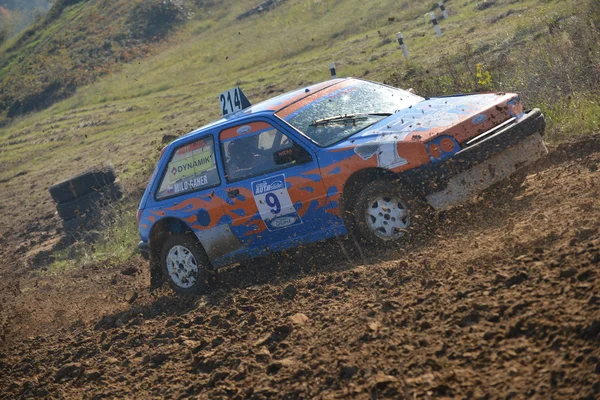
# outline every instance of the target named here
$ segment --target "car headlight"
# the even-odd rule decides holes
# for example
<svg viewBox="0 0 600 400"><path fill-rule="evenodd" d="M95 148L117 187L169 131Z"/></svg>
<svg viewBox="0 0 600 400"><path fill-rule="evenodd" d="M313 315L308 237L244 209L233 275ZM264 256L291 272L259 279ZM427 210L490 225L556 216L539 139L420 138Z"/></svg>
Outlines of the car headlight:
<svg viewBox="0 0 600 400"><path fill-rule="evenodd" d="M521 102L519 97L514 97L516 98L511 99L507 104L508 111L511 116L516 118L518 119L524 116L523 106Z"/></svg>

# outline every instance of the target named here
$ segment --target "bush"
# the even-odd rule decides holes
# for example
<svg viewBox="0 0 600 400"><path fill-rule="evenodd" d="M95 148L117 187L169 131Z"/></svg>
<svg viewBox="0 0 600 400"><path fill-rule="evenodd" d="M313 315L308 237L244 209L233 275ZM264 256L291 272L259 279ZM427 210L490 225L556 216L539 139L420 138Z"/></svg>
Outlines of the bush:
<svg viewBox="0 0 600 400"><path fill-rule="evenodd" d="M52 6L49 11L46 17L44 24L47 25L53 21L59 18L65 8L87 0L56 0L52 2Z"/></svg>
<svg viewBox="0 0 600 400"><path fill-rule="evenodd" d="M424 97L483 91L518 92L527 107L540 107L547 116L547 139L556 140L600 129L600 121L597 117L600 106L600 31L589 28L594 22L596 2L592 2L592 12L553 19L547 25L547 32L526 43L516 46L512 43L505 48L493 52L482 49L474 49L467 43L462 51L452 54L442 54L436 64L428 68L410 61L387 78L387 82L395 86L415 89L416 93Z"/></svg>
<svg viewBox="0 0 600 400"><path fill-rule="evenodd" d="M0 45L9 37L9 33L7 29L8 28L2 27L4 28L0 28Z"/></svg>
<svg viewBox="0 0 600 400"><path fill-rule="evenodd" d="M182 22L187 18L187 13L183 5L180 1L172 0L146 0L135 6L130 13L127 23L133 37L146 40L164 36L177 25Z"/></svg>
<svg viewBox="0 0 600 400"><path fill-rule="evenodd" d="M590 5L589 15L592 22L597 30L600 30L600 2L594 1L592 1Z"/></svg>

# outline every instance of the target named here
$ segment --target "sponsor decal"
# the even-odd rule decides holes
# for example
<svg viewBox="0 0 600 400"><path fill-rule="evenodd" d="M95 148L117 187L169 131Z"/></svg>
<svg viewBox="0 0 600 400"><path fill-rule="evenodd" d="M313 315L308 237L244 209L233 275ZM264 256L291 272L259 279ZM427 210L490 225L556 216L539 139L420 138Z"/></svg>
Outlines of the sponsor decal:
<svg viewBox="0 0 600 400"><path fill-rule="evenodd" d="M284 188L284 183L280 180L276 180L272 182L270 182L264 181L256 183L253 184L254 188L254 195L257 195L276 190Z"/></svg>
<svg viewBox="0 0 600 400"><path fill-rule="evenodd" d="M394 168L405 165L409 162L398 154L396 142L389 140L389 137L386 133L374 140L355 147L354 152L360 156L364 161L377 154L378 165L379 167L390 168Z"/></svg>
<svg viewBox="0 0 600 400"><path fill-rule="evenodd" d="M204 186L208 184L208 179L206 175L202 175L194 178L178 182L172 185L174 193L179 193L192 190ZM168 192L172 194L170 185Z"/></svg>
<svg viewBox="0 0 600 400"><path fill-rule="evenodd" d="M170 163L171 182L176 180L199 174L212 168L213 163L212 152L210 150L198 153L190 157L185 158L181 160Z"/></svg>
<svg viewBox="0 0 600 400"><path fill-rule="evenodd" d="M297 221L297 218L293 215L289 215L291 216L285 216L274 219L270 221L270 225L275 229L282 228L289 226L293 224Z"/></svg>
<svg viewBox="0 0 600 400"><path fill-rule="evenodd" d="M204 139L198 141L184 146L177 150L176 154L181 155L192 152L192 151L200 149L207 146L208 145L205 141Z"/></svg>
<svg viewBox="0 0 600 400"><path fill-rule="evenodd" d="M285 182L285 175L281 174L252 182L251 185L253 196L258 210L269 231L273 231L278 229L287 228L300 224L302 224L302 220L296 211L289 195Z"/></svg>
<svg viewBox="0 0 600 400"><path fill-rule="evenodd" d="M481 124L487 120L487 116L484 114L479 114L472 119L472 123L475 125Z"/></svg>
<svg viewBox="0 0 600 400"><path fill-rule="evenodd" d="M278 152L277 153L278 156L281 157L288 155L292 155L293 153L293 149L291 148L287 148L289 149L284 149Z"/></svg>
<svg viewBox="0 0 600 400"><path fill-rule="evenodd" d="M250 125L244 125L237 129L236 133L239 135L243 135L250 132L252 128L251 127Z"/></svg>

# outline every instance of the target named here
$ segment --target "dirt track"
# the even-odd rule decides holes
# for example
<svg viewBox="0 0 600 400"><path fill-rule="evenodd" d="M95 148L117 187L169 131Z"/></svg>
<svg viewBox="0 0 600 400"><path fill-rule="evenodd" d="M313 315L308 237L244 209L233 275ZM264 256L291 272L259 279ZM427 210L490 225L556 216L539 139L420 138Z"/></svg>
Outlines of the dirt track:
<svg viewBox="0 0 600 400"><path fill-rule="evenodd" d="M3 315L7 319L4 345L0 349L0 397L111 398L316 398L426 398L430 397L600 399L600 135L578 143L563 145L528 171L527 177L516 191L504 185L467 206L440 216L436 230L405 250L349 263L336 247L316 247L262 267L236 267L222 272L220 290L198 299L180 299L166 291L147 293L148 277L142 259L121 266L98 265L60 275L2 283Z"/></svg>

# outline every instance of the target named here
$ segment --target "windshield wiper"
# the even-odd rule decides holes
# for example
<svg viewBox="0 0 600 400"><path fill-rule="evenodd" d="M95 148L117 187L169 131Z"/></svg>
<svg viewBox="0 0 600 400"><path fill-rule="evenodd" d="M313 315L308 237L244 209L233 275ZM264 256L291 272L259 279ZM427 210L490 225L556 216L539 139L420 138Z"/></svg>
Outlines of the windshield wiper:
<svg viewBox="0 0 600 400"><path fill-rule="evenodd" d="M346 114L334 116L329 117L315 120L310 126L314 126L315 127L328 125L330 123L343 123L352 122L354 123L359 120L364 120L371 116L389 116L393 114L389 113L355 113L353 114Z"/></svg>

